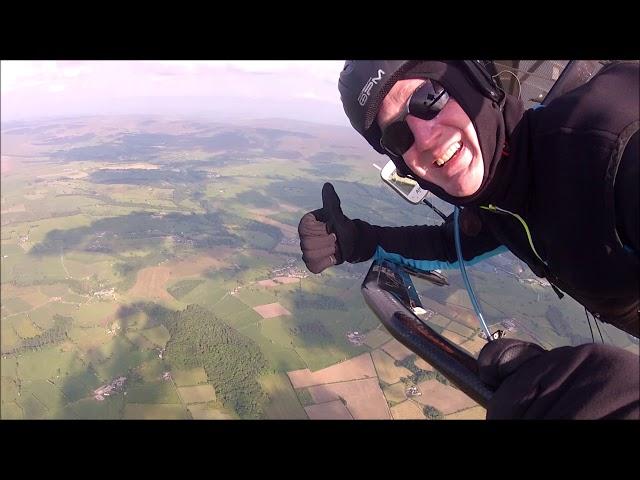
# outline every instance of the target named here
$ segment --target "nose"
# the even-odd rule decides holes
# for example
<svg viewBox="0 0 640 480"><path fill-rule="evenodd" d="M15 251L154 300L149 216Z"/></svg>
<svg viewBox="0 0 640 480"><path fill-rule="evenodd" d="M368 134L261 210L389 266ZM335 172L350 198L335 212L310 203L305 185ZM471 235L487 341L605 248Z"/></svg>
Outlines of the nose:
<svg viewBox="0 0 640 480"><path fill-rule="evenodd" d="M406 122L411 130L414 137L414 145L419 151L424 150L429 150L434 144L437 138L438 134L437 122L434 120L425 120L409 115L406 118Z"/></svg>

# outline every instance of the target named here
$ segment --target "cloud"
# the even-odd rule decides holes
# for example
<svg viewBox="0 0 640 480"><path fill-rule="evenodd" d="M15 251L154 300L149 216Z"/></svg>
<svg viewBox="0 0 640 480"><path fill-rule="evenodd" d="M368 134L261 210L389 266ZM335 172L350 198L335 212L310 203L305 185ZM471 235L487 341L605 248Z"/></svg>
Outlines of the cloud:
<svg viewBox="0 0 640 480"><path fill-rule="evenodd" d="M65 90L66 89L65 85L61 84L52 84L47 87L47 89L51 92L61 92Z"/></svg>

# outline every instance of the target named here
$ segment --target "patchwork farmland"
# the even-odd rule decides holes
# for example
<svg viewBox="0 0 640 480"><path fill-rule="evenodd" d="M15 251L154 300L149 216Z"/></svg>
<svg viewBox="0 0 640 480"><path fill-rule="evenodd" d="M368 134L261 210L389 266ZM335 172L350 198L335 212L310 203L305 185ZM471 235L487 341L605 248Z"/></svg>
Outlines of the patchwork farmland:
<svg viewBox="0 0 640 480"><path fill-rule="evenodd" d="M0 246L0 417L10 419L321 419L482 418L484 411L439 377L434 369L390 336L365 304L359 288L369 263L343 264L316 275L310 274L301 259L297 228L301 214L321 207L320 191L325 180L334 183L347 216L396 226L437 222L421 209L410 209L381 183L371 166L369 149L343 127L279 120L231 125L191 118L143 116L97 116L1 125ZM547 288L514 281L512 275L474 267L469 269L490 324L509 328L510 336L537 341L546 347L580 343L591 338L579 307L558 301ZM415 281L436 329L475 356L484 345L457 272L446 272L452 286L443 288ZM604 327L604 340L637 353L638 344L617 330Z"/></svg>

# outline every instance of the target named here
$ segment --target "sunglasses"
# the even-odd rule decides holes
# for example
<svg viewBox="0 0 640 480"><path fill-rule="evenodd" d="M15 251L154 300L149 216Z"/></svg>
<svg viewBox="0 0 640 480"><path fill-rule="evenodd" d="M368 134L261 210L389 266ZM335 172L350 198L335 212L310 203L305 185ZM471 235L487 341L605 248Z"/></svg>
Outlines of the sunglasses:
<svg viewBox="0 0 640 480"><path fill-rule="evenodd" d="M391 123L387 127L383 129L380 144L383 149L393 156L401 156L410 149L415 140L412 132L409 126L406 122L407 115L411 115L424 120L431 120L435 118L445 106L450 98L443 86L433 80L429 80L417 88L411 95L406 103L404 111Z"/></svg>

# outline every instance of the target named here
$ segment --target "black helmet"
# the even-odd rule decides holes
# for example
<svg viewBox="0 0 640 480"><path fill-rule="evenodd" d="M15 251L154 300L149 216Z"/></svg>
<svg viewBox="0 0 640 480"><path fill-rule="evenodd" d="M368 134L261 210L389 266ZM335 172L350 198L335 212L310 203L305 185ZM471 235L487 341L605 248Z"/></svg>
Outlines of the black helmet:
<svg viewBox="0 0 640 480"><path fill-rule="evenodd" d="M406 60L347 60L341 73L338 85L344 110L353 128L361 134L372 146L375 150L382 154L386 153L379 143L381 133L375 119L382 100L407 68L410 62Z"/></svg>
<svg viewBox="0 0 640 480"><path fill-rule="evenodd" d="M397 157L387 152L380 144L381 131L376 121L376 116L384 98L398 80L409 78L429 78L443 85L449 93L460 105L472 121L476 130L485 163L485 175L483 186L487 184L497 167L503 151L503 145L512 128L511 122L506 132L503 118L506 96L504 92L492 77L493 65L491 61L473 60L434 61L426 60L348 60L345 65L339 79L339 89L344 110L354 129L360 133L377 152L388 155L396 164L398 174L414 178L423 188L431 191L441 198L452 203L461 204L473 201L480 196L476 194L464 199L456 198L449 195L439 187L414 176L401 157ZM522 114L516 112L514 116L519 118Z"/></svg>
<svg viewBox="0 0 640 480"><path fill-rule="evenodd" d="M419 61L411 60L347 60L339 78L339 89L344 110L353 128L361 134L372 146L377 152L384 154L388 153L381 147L379 142L381 133L375 121L378 110L383 99L397 81L402 79L405 73L409 72ZM495 101L501 101L502 92L487 69L492 66L492 62L478 60L474 61L456 61L466 71L484 95Z"/></svg>

